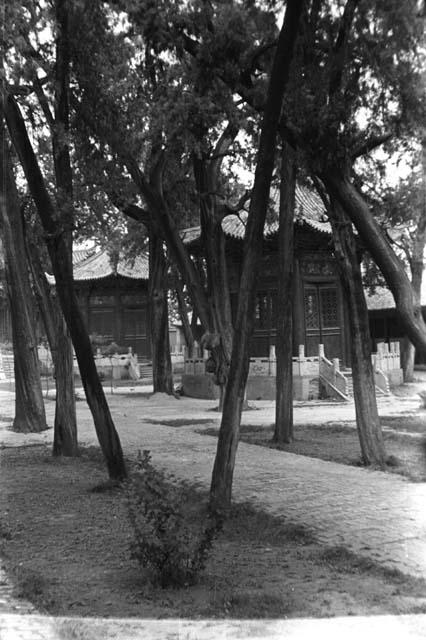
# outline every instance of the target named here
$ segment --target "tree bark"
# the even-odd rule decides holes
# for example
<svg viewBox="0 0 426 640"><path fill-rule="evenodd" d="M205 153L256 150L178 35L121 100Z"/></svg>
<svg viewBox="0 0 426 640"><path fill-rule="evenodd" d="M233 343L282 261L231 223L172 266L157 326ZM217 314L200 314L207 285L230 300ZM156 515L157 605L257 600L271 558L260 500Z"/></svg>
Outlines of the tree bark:
<svg viewBox="0 0 426 640"><path fill-rule="evenodd" d="M218 176L224 152L224 145L227 149L226 142L219 142L212 156L220 156L220 162L212 161L207 158L194 157L193 161L195 178L200 204L200 214L201 236L207 275L207 293L210 315L210 326L206 330L202 346L209 350L215 363L214 381L220 388L220 398L219 409L222 410L224 391L227 381L232 348L233 331L232 316L225 250L225 238L222 227L222 216L217 202Z"/></svg>
<svg viewBox="0 0 426 640"><path fill-rule="evenodd" d="M249 341L254 327L254 314L257 274L262 248L263 234L275 157L276 135L284 93L288 82L291 62L304 3L297 0L288 0L283 25L280 33L270 78L266 103L261 130L257 163L244 243L244 253L233 342L232 354L228 382L225 393L221 424L211 483L210 502L213 511L220 511L229 507L231 501L233 476L238 442L240 422L249 365Z"/></svg>
<svg viewBox="0 0 426 640"><path fill-rule="evenodd" d="M74 368L73 348L69 332L61 311L57 307L55 315L56 321L57 349L54 360L56 393L53 451L53 456L64 456L71 457L79 455L77 436L77 425L75 401Z"/></svg>
<svg viewBox="0 0 426 640"><path fill-rule="evenodd" d="M127 474L120 442L109 409L102 386L97 373L90 342L73 284L72 261L69 257L69 247L62 233L62 223L58 219L56 210L48 193L21 114L15 101L2 86L1 103L11 138L23 168L33 198L46 235L46 241L56 282L57 291L63 314L68 326L76 354L88 404L91 410L97 434L106 462L110 478L117 481L126 478Z"/></svg>
<svg viewBox="0 0 426 640"><path fill-rule="evenodd" d="M153 385L154 393L161 392L173 395L173 380L170 350L169 335L167 285L167 264L164 253L163 240L150 230L149 239L149 266L150 270L149 285L150 319L150 331L152 347Z"/></svg>
<svg viewBox="0 0 426 640"><path fill-rule="evenodd" d="M329 212L329 216L332 227L336 259L343 289L348 306L351 338L351 354L356 420L363 462L367 465L373 465L384 466L386 459L385 449L377 407L374 376L371 355L371 339L369 328L368 310L365 298L359 261L351 222L337 202L332 202Z"/></svg>
<svg viewBox="0 0 426 640"><path fill-rule="evenodd" d="M54 296L45 274L37 249L32 240L26 236L26 245L30 259L35 295L46 333L53 360L56 390L53 450L53 455L72 457L78 455L77 429L75 399L73 356L73 349L69 333L57 300Z"/></svg>
<svg viewBox="0 0 426 640"><path fill-rule="evenodd" d="M421 293L424 265L424 252L426 244L426 137L424 134L421 139L421 155L422 177L422 195L420 208L410 262L411 276L411 282L416 302L421 308ZM401 358L405 382L414 381L415 347L405 336L402 346Z"/></svg>
<svg viewBox="0 0 426 640"><path fill-rule="evenodd" d="M177 269L174 269L174 277L175 289L178 305L179 315L181 319L185 341L188 351L189 356L190 358L193 352L194 338L188 316L188 311L184 295L182 283Z"/></svg>
<svg viewBox="0 0 426 640"><path fill-rule="evenodd" d="M293 275L294 253L294 220L296 175L295 152L289 144L282 142L282 151L281 179L280 194L280 212L278 238L278 255L279 259L278 272L279 279L278 284L276 352L276 399L275 426L273 440L278 443L290 443L293 438L293 387L292 364L293 336Z"/></svg>
<svg viewBox="0 0 426 640"><path fill-rule="evenodd" d="M42 393L35 327L34 303L30 283L25 251L23 227L18 194L16 187L8 146L5 137L5 131L2 125L1 130L2 151L0 155L0 200L2 233L5 251L5 272L11 312L15 376L15 416L12 429L19 432L38 432L47 429L45 410Z"/></svg>
<svg viewBox="0 0 426 640"><path fill-rule="evenodd" d="M377 222L373 217L365 201L351 182L349 177L342 170L334 168L327 168L320 176L331 198L337 202L348 216L358 232L361 239L370 252L374 260L380 269L394 297L397 312L403 327L408 337L419 351L426 353L426 325L423 319L420 306L415 299L412 287L401 261L395 253L386 238Z"/></svg>

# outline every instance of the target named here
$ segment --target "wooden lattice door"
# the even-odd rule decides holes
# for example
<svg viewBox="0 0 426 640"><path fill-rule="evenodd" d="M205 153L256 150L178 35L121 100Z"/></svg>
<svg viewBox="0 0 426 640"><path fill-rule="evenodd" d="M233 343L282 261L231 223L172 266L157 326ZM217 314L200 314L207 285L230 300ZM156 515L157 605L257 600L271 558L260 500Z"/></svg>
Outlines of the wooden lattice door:
<svg viewBox="0 0 426 640"><path fill-rule="evenodd" d="M324 344L325 354L329 359L342 357L342 348L341 341L342 337L341 316L338 292L336 285L323 283L319 284L311 284L305 284L304 291L305 339L305 348L307 356L314 356L318 354L318 344Z"/></svg>

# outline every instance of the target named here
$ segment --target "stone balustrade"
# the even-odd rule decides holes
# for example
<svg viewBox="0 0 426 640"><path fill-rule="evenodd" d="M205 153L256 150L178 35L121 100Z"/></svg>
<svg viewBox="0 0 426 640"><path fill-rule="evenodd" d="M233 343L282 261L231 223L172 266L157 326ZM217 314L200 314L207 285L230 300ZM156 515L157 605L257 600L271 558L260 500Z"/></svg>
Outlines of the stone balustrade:
<svg viewBox="0 0 426 640"><path fill-rule="evenodd" d="M317 397L320 392L318 382L320 378L343 396L348 395L349 387L347 376L340 369L340 362L338 358L328 360L325 353L324 345L320 343L317 356L305 356L305 345L299 345L298 355L292 358L293 378L293 384L296 399L306 399L312 397ZM384 343L378 344L377 353L372 354L372 360L377 384L382 388L402 384L402 374L400 360L400 348L398 342L393 342L389 345ZM272 397L275 391L276 363L276 349L272 344L268 356L250 358L248 384L252 396L256 397L256 390L263 398L267 393ZM209 357L209 352L200 350L199 345L195 343L192 357L187 357L184 349L184 375L189 376L213 376L206 371L206 362Z"/></svg>

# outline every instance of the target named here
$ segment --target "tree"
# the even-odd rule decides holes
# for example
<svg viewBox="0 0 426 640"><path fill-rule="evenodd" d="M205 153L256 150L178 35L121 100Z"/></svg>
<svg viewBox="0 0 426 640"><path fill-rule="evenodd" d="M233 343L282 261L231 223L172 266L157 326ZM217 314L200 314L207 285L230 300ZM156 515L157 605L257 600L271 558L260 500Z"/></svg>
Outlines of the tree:
<svg viewBox="0 0 426 640"><path fill-rule="evenodd" d="M351 223L338 203L331 201L328 207L329 217L332 227L336 260L338 266L343 289L348 306L349 314L349 324L351 336L351 359L356 416L356 420L360 443L363 463L368 465L373 464L384 466L386 459L385 447L376 403L374 374L371 357L371 341L369 327L368 311L364 291L356 242Z"/></svg>
<svg viewBox="0 0 426 640"><path fill-rule="evenodd" d="M306 42L299 94L305 97L303 109L286 112L284 117L287 136L305 152L311 172L322 180L331 198L339 203L354 225L360 237L380 269L394 296L397 311L408 336L421 349L426 349L426 327L402 263L395 253L378 223L372 216L367 203L354 182L354 160L401 134L411 124L406 114L414 110L411 95L418 79L415 61L419 56L419 25L415 18L416 2L383 4L380 0L371 3L355 0L346 0L340 15L313 10L306 25ZM359 114L363 111L368 124L360 124ZM324 36L328 46L319 46Z"/></svg>
<svg viewBox="0 0 426 640"><path fill-rule="evenodd" d="M5 77L2 78L0 102L12 142L20 161L43 228L55 278L59 301L72 338L88 403L92 413L96 430L106 461L110 478L119 481L127 476L121 446L97 372L91 349L90 341L73 286L72 265L69 230L72 225L72 175L69 148L69 50L68 15L69 5L66 0L58 0L55 5L55 20L57 35L54 113L48 116L52 131L52 145L56 182L56 204L49 193L29 137L25 122L15 98L8 90ZM47 97L34 76L35 89L44 108L48 103Z"/></svg>
<svg viewBox="0 0 426 640"><path fill-rule="evenodd" d="M64 319L56 296L47 280L40 254L40 245L36 245L35 235L27 230L25 240L28 259L32 275L32 280L35 296L44 326L53 361L56 392L53 447L53 455L58 456L62 455L72 457L78 455L77 429L75 399L73 350L69 332Z"/></svg>
<svg viewBox="0 0 426 640"><path fill-rule="evenodd" d="M426 243L426 141L420 138L419 142L413 150L404 149L404 160L410 159L409 174L395 185L389 185L383 180L378 184L372 185L372 180L377 174L374 162L372 175L368 172L366 176L362 176L364 192L369 199L375 215L384 229L394 249L398 254L410 274L413 292L417 304L421 305L421 293L424 265L424 254ZM401 362L406 382L413 380L414 372L415 348L408 338L404 337L401 347Z"/></svg>
<svg viewBox="0 0 426 640"><path fill-rule="evenodd" d="M249 365L249 339L253 330L256 283L256 273L260 259L264 225L269 197L269 193L275 157L276 138L283 98L286 89L303 7L303 2L288 0L283 24L279 37L270 77L261 130L254 184L251 199L244 243L244 254L238 299L238 304L234 328L234 337L228 383L225 392L224 403L216 456L213 470L210 493L211 508L215 511L220 511L229 507L231 499L233 474L238 443L239 429Z"/></svg>
<svg viewBox="0 0 426 640"><path fill-rule="evenodd" d="M137 51L143 62L135 79L131 71L131 60L123 60L121 47L117 53L117 38L106 29L104 16L99 14L99 8L94 5L90 35L81 46L76 47L74 65L79 85L81 99L77 109L79 124L84 124L97 141L99 147L108 149L119 167L130 176L145 207L123 206L123 211L141 221L149 219L150 233L166 243L169 259L175 264L183 278L204 331L203 346L211 351L216 363L216 381L223 387L226 381L232 338L232 319L224 250L225 242L221 224L223 217L229 210L223 203L223 188L220 182L220 173L223 160L236 134L235 124L230 122L220 133L223 117L218 124L217 109L212 99L213 89L200 80L183 93L180 89L187 87L178 74L182 69L169 68L157 54L156 45L145 32L144 53ZM180 236L180 222L176 214L176 195L173 189L173 170L180 165L189 166L188 159L192 163L194 179L185 181L188 187L196 190L200 213L201 242L207 277L207 287L203 282ZM122 109L123 89L116 93L116 69L126 65L126 108ZM101 84L97 64L100 43L103 59ZM137 130L133 122L135 110L140 114ZM154 101L156 106L155 114L151 105ZM171 104L173 111L168 115Z"/></svg>
<svg viewBox="0 0 426 640"><path fill-rule="evenodd" d="M2 152L0 156L0 207L1 211L0 224L5 251L6 278L12 321L15 376L15 416L12 429L21 432L39 432L47 428L41 384L36 337L34 327L34 302L31 290L28 268L25 258L25 249L22 218L18 193L15 182L10 154L5 134L5 129L1 125L1 138Z"/></svg>
<svg viewBox="0 0 426 640"><path fill-rule="evenodd" d="M153 387L154 392L164 392L170 395L173 391L173 379L170 352L169 336L167 275L168 264L165 258L162 238L150 232L149 251L150 272L149 289L150 313L150 333L152 341Z"/></svg>
<svg viewBox="0 0 426 640"><path fill-rule="evenodd" d="M276 405L275 416L274 441L288 443L293 439L293 381L292 374L293 324L292 320L293 308L294 217L296 177L296 163L295 152L289 144L283 142L282 147L280 186L279 229L278 234L279 241L278 252L280 260L278 271L279 280L278 293L278 307L276 349Z"/></svg>

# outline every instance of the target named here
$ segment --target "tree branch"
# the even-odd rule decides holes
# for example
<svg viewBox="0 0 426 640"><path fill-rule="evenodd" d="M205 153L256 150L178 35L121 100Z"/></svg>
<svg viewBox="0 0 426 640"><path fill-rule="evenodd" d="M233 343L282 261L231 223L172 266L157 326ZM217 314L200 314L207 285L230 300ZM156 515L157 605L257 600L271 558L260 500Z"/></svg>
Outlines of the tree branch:
<svg viewBox="0 0 426 640"><path fill-rule="evenodd" d="M46 121L52 134L55 123L54 117L51 111L50 106L42 85L38 77L35 69L34 68L33 86L34 90L46 119Z"/></svg>
<svg viewBox="0 0 426 640"><path fill-rule="evenodd" d="M393 134L388 132L381 135L373 136L359 143L355 144L351 152L351 157L353 160L372 151L386 142L391 139Z"/></svg>
<svg viewBox="0 0 426 640"><path fill-rule="evenodd" d="M343 73L347 58L349 37L355 13L359 0L347 0L344 10L337 38L333 49L333 53L331 63L329 90L329 95L331 99L341 90L342 86Z"/></svg>
<svg viewBox="0 0 426 640"><path fill-rule="evenodd" d="M151 218L148 211L137 205L133 203L129 203L124 197L112 191L106 191L106 195L113 205L122 212L125 216L145 225L145 226L149 228L151 223Z"/></svg>
<svg viewBox="0 0 426 640"><path fill-rule="evenodd" d="M215 184L217 181L217 177L221 167L224 158L238 132L239 128L236 123L229 123L219 138L216 144L212 155L211 166L212 176Z"/></svg>

